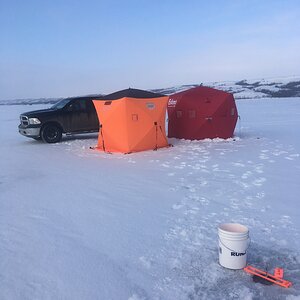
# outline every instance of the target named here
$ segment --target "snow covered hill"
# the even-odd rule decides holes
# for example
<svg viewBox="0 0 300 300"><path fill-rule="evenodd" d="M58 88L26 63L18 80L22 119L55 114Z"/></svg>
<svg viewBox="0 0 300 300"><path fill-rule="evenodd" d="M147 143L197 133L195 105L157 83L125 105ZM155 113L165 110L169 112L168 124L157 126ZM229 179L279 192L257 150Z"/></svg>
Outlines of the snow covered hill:
<svg viewBox="0 0 300 300"><path fill-rule="evenodd" d="M270 97L282 98L283 97L300 97L300 76L295 77L278 78L266 79L244 80L237 81L213 82L209 82L203 83L203 85L226 91L230 92L234 94L235 99L248 99ZM198 86L200 84L194 84L190 85L186 85L175 87L168 88L164 89L156 89L152 91L166 94L170 94L185 90L194 87Z"/></svg>
<svg viewBox="0 0 300 300"><path fill-rule="evenodd" d="M236 100L241 120L237 126L234 138L196 141L170 139L174 147L126 155L103 153L89 148L97 143L97 134L63 138L62 143L51 145L25 138L17 132L19 113L29 110L27 105L3 105L0 110L0 280L0 299L98 299L107 300L242 299L296 300L300 298L300 215L299 211L300 177L300 98ZM217 226L224 222L239 222L249 227L251 240L248 256L249 264L272 272L276 266L284 268L285 278L294 284L290 289L254 283L251 277L241 270L234 271L223 268L218 263L218 245ZM46 105L32 105L32 109L41 109Z"/></svg>
<svg viewBox="0 0 300 300"><path fill-rule="evenodd" d="M217 82L207 82L166 88L152 89L151 91L168 95L194 87L201 85L201 84L233 93L236 100L237 99L248 99L270 97L280 98L285 97L300 97L300 76L292 76L294 77L276 78L269 79L249 80ZM37 99L22 99L4 100L0 100L0 105L11 105L34 104L53 104L62 99L63 98L41 98ZM101 96L101 94L95 94L94 96Z"/></svg>

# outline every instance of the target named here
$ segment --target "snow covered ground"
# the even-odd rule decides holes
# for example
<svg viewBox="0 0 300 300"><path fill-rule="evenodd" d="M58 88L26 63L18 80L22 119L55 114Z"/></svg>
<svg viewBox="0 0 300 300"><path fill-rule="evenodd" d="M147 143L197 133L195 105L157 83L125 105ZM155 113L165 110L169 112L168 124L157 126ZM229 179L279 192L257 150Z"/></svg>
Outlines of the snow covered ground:
<svg viewBox="0 0 300 300"><path fill-rule="evenodd" d="M0 111L0 281L0 299L7 299L258 299L300 299L300 133L300 98L279 99L237 100L241 120L237 126L235 139L195 141L170 140L175 147L127 155L115 154L111 155L88 149L97 143L97 135L89 135L65 138L62 143L53 145L45 144L20 136L17 131L19 113L44 107L39 105L25 106L2 105ZM218 224L231 221L245 224L250 228L251 245L248 251L248 262L252 265L272 271L277 265L285 269L285 278L293 282L293 287L288 289L254 283L251 277L242 271L225 270L218 264L217 231Z"/></svg>

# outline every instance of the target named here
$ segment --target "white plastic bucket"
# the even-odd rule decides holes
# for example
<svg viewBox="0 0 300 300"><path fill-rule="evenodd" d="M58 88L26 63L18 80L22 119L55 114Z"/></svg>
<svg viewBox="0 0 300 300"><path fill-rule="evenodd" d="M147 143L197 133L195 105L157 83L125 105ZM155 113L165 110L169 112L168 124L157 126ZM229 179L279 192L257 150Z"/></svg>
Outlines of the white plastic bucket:
<svg viewBox="0 0 300 300"><path fill-rule="evenodd" d="M223 267L231 269L241 269L245 267L247 262L247 250L249 246L250 242L249 235L249 231L247 227L243 225L235 223L225 223L219 225L218 229L219 241L219 262Z"/></svg>

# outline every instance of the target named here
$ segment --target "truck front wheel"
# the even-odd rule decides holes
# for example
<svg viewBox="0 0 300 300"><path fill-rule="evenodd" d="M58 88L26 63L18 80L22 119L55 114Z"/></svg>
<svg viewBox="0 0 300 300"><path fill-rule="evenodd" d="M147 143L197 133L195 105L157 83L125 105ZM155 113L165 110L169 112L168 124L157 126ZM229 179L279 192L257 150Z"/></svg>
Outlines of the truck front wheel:
<svg viewBox="0 0 300 300"><path fill-rule="evenodd" d="M44 142L51 143L56 143L60 141L62 137L62 131L57 125L53 124L47 124L42 128L41 135L41 136Z"/></svg>

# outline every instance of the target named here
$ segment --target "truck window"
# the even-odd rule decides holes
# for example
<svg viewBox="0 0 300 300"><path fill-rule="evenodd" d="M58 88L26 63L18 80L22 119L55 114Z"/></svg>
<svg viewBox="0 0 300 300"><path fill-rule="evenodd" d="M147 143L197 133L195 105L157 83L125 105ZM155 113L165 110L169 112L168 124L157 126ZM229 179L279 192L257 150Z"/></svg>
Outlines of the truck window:
<svg viewBox="0 0 300 300"><path fill-rule="evenodd" d="M54 104L51 108L54 109L59 109L63 108L66 104L70 102L70 99L64 99Z"/></svg>
<svg viewBox="0 0 300 300"><path fill-rule="evenodd" d="M77 100L72 101L68 107L67 110L70 111L75 111L79 112L81 111L83 112L87 110L87 107L86 100L81 100L77 99Z"/></svg>

